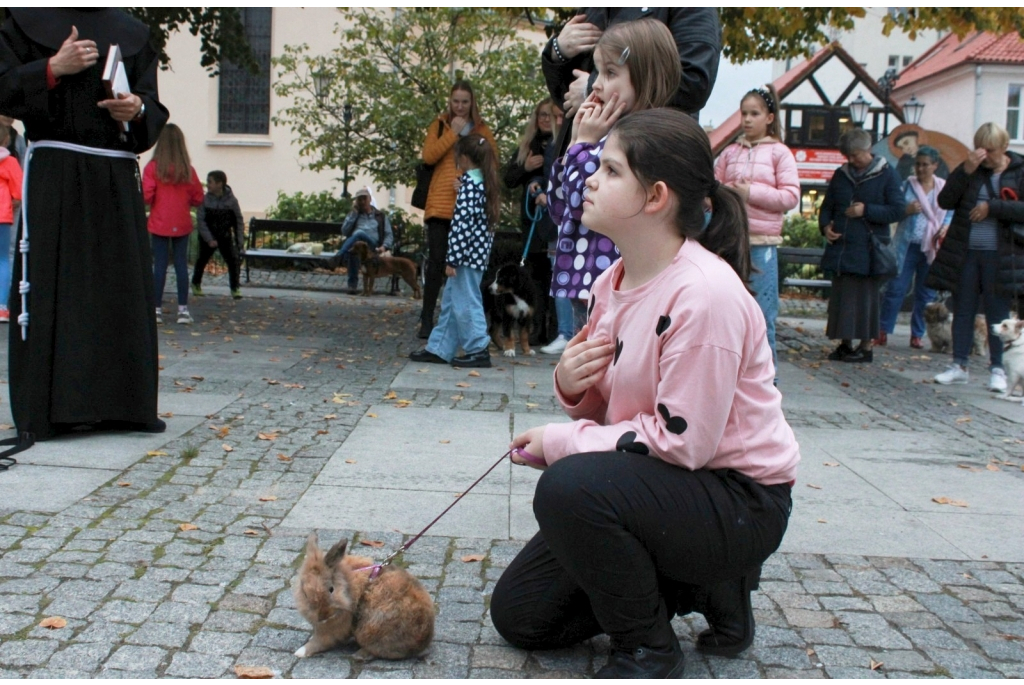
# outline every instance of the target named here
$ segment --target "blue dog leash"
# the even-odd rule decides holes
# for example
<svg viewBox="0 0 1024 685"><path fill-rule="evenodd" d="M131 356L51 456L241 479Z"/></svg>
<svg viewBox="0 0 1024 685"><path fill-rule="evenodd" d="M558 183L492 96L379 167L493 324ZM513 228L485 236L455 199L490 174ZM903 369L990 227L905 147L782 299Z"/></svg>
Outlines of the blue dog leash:
<svg viewBox="0 0 1024 685"><path fill-rule="evenodd" d="M546 207L539 205L535 205L535 210L531 212L529 204L531 197L529 193L524 195L524 208L527 218L531 220L531 225L527 240L524 247L524 251L520 262L520 266L524 266L525 262L536 226L538 222L546 212Z"/></svg>

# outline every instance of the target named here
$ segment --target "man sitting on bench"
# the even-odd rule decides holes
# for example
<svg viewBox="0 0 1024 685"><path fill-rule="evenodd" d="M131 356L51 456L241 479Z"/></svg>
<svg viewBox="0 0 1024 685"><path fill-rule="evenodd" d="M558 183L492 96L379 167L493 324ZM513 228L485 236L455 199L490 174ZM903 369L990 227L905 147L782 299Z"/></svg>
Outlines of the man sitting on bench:
<svg viewBox="0 0 1024 685"><path fill-rule="evenodd" d="M356 192L354 198L354 208L347 216L342 225L342 234L346 239L337 254L328 261L332 269L344 263L347 268L348 294L357 294L358 278L360 265L359 258L350 251L356 241L364 241L379 254L389 252L393 244L393 233L389 218L385 213L371 205L369 189L363 188Z"/></svg>

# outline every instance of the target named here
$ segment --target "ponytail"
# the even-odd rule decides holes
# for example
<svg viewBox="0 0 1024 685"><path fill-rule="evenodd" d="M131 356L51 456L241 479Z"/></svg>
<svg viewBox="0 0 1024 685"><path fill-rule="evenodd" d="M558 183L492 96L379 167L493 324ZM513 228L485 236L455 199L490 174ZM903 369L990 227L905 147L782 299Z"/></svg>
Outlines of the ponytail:
<svg viewBox="0 0 1024 685"><path fill-rule="evenodd" d="M632 172L645 189L662 180L678 198L677 226L681 235L689 239L695 239L704 247L726 261L746 285L749 280L751 268L745 203L734 190L720 185L714 178L713 157L707 135L692 117L674 109L662 108L633 113L619 120L613 127L610 135L615 135ZM710 221L705 225L706 199L711 203Z"/></svg>

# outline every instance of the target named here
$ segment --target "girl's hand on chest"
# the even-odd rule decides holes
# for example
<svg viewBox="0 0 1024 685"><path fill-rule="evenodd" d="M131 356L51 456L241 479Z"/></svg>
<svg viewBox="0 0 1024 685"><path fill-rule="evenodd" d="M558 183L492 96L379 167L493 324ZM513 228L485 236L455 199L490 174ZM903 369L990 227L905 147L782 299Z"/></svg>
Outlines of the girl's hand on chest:
<svg viewBox="0 0 1024 685"><path fill-rule="evenodd" d="M585 325L578 334L569 341L556 368L556 378L560 391L569 398L578 399L583 393L603 379L613 359L615 347L611 342L602 336L591 340L586 339L590 325Z"/></svg>

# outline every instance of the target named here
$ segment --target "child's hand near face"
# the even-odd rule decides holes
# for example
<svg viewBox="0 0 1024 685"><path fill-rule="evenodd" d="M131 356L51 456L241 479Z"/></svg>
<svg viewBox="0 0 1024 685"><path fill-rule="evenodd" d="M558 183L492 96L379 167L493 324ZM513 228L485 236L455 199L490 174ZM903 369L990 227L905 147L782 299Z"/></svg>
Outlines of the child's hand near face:
<svg viewBox="0 0 1024 685"><path fill-rule="evenodd" d="M585 143L596 144L608 133L614 124L626 111L626 104L620 101L619 95L615 92L606 103L601 103L593 93L581 108L574 120L572 143Z"/></svg>
<svg viewBox="0 0 1024 685"><path fill-rule="evenodd" d="M578 334L569 341L556 368L556 381L560 390L570 402L576 403L583 393L602 379L613 357L614 346L610 341L603 339L587 340L589 326L585 325Z"/></svg>

